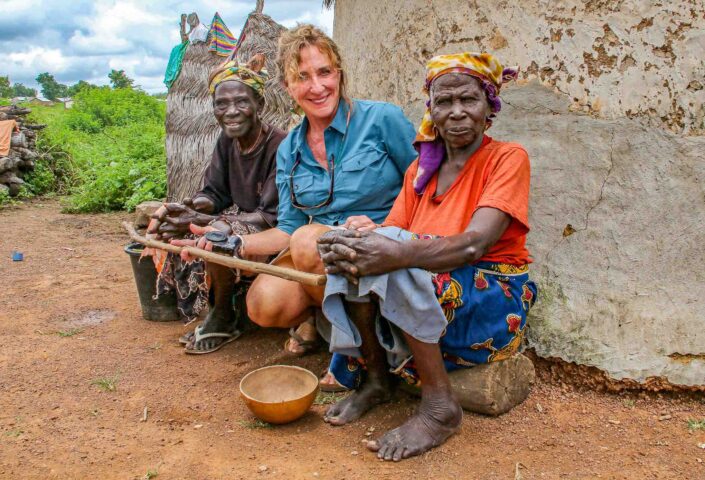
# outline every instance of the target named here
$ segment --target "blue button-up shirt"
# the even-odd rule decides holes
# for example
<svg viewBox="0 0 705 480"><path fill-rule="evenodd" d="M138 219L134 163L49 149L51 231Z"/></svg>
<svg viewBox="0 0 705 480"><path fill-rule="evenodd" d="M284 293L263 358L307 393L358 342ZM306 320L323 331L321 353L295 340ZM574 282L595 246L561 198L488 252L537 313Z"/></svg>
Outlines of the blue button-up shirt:
<svg viewBox="0 0 705 480"><path fill-rule="evenodd" d="M366 215L377 223L381 223L388 213L401 188L405 171L417 155L412 145L415 135L415 130L398 106L381 102L354 100L348 125L348 103L341 101L333 121L324 132L324 138L329 167L335 160L333 201L324 207L299 209L292 205L290 186L292 182L297 202L302 205L318 205L327 199L331 182L330 173L317 162L306 140L308 122L305 118L300 125L291 130L278 148L276 179L279 196L278 219L277 228L290 235L298 228L309 223L332 225L343 224L349 216ZM292 169L297 159L301 160L291 176Z"/></svg>

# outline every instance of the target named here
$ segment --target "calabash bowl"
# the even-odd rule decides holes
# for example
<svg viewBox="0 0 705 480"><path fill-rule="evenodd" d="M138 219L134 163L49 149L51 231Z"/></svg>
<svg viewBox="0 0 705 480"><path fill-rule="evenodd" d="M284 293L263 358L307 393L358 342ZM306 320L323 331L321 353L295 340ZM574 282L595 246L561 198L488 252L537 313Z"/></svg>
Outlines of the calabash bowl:
<svg viewBox="0 0 705 480"><path fill-rule="evenodd" d="M306 413L315 399L319 389L318 377L312 372L301 367L284 365L275 365L257 369L247 374L240 382L240 392L243 400L251 412L258 418L266 422L274 424L286 424L298 419Z"/></svg>

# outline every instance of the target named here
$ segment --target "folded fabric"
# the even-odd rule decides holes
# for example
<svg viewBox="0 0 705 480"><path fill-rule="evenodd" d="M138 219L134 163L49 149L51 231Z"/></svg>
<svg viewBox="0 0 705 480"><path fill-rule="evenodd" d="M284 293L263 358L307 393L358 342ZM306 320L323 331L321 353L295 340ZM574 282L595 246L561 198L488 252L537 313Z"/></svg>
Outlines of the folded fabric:
<svg viewBox="0 0 705 480"><path fill-rule="evenodd" d="M232 34L221 17L218 12L216 12L211 23L210 32L211 38L209 48L210 51L220 56L229 56L232 51L235 47L237 43L236 39Z"/></svg>

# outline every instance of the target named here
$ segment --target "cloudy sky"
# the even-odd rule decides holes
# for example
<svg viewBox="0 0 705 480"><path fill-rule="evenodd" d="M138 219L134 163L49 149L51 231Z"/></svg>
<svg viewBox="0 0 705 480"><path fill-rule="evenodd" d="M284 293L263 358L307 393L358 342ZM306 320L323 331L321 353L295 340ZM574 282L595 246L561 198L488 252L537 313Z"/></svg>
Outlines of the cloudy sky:
<svg viewBox="0 0 705 480"><path fill-rule="evenodd" d="M39 73L50 72L60 83L71 85L82 79L100 86L109 83L107 75L111 69L122 70L140 86L151 94L167 90L162 81L171 48L180 42L179 33L180 14L195 11L203 23L209 24L215 12L219 13L236 38L248 13L254 9L256 1L160 0L0 0L0 76L9 76L11 82L19 82L37 89L35 78ZM309 22L322 26L328 33L332 33L333 12L323 9L321 0L265 0L264 12L288 28L299 22Z"/></svg>

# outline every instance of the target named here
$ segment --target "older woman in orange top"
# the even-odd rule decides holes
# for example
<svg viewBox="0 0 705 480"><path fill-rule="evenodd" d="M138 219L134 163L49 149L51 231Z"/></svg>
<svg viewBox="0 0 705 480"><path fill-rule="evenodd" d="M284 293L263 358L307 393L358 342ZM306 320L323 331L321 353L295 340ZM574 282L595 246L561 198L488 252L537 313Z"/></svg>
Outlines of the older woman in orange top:
<svg viewBox="0 0 705 480"><path fill-rule="evenodd" d="M536 287L528 277L529 253L525 246L527 232L530 167L527 153L519 144L496 141L484 134L501 105L497 96L503 81L517 75L488 54L467 53L434 57L429 63L426 87L430 97L429 107L415 140L420 156L406 172L404 186L382 228L376 229L372 221L365 222L368 231L354 230L328 232L319 241L319 248L329 276L323 303L324 314L330 323L321 325L321 333L330 339L332 351L364 359L368 377L358 390L329 409L324 419L334 425L349 423L390 397L390 368L408 381L423 388L419 410L407 422L367 445L382 459L395 461L419 454L442 443L460 427L462 411L451 389L446 371L501 360L517 352L523 338L527 313L536 298Z"/></svg>

